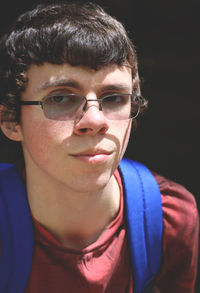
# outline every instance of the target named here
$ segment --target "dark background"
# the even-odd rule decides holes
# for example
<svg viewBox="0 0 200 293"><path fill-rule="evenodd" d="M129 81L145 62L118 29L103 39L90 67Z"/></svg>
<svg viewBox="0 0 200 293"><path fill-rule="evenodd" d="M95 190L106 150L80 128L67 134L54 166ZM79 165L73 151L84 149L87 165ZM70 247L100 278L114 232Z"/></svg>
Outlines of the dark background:
<svg viewBox="0 0 200 293"><path fill-rule="evenodd" d="M126 153L128 157L141 161L153 170L184 185L194 194L199 209L200 205L200 171L200 144L199 140L200 132L200 94L200 76L199 72L200 64L200 46L199 42L200 34L199 16L200 12L200 0L194 0L162 0L101 0L94 1L103 6L110 13L121 21L129 31L129 35L134 42L138 53L139 65L139 71L142 82L142 94L149 99L149 109L139 121L137 130L132 137ZM48 2L31 0L24 2L20 0L15 2L10 0L3 3L0 12L0 34L4 33L15 18L20 14L28 9L32 9L37 3ZM10 147L1 134L0 151L0 161L11 161L15 154L9 154ZM199 278L196 292L200 292ZM19 150L16 145L16 153Z"/></svg>

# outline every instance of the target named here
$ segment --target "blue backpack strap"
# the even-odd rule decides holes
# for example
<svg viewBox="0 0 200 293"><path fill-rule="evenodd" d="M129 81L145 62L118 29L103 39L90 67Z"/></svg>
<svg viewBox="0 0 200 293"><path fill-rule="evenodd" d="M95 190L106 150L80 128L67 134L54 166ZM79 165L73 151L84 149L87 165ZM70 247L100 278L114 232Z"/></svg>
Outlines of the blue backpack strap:
<svg viewBox="0 0 200 293"><path fill-rule="evenodd" d="M14 293L12 292L24 293L29 276L32 263L32 259L34 243L33 228L31 216L26 194L26 189L16 166L9 164L0 164L0 240L1 244L0 269L0 293Z"/></svg>
<svg viewBox="0 0 200 293"><path fill-rule="evenodd" d="M162 205L160 191L157 183L151 172L142 164L138 162L124 159L120 163L120 169L124 185L127 222L127 226L129 238L130 250L133 273L134 285L136 293L146 292L150 292L151 288L152 288L155 277L159 271L161 265L162 251L162 232L163 228L162 211Z"/></svg>

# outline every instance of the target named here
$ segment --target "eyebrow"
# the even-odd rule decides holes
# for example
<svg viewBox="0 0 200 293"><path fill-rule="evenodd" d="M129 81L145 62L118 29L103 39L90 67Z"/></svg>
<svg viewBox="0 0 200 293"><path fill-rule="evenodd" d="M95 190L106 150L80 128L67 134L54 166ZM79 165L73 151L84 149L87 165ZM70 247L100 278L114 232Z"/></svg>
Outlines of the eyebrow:
<svg viewBox="0 0 200 293"><path fill-rule="evenodd" d="M61 86L66 87L70 87L78 89L82 90L81 89L81 85L77 82L71 79L55 79L54 81L50 80L46 81L43 83L38 87L38 91L44 90L52 87L56 87Z"/></svg>
<svg viewBox="0 0 200 293"><path fill-rule="evenodd" d="M102 91L111 90L109 91L115 90L113 91L126 90L132 90L132 87L129 86L125 83L118 83L120 84L115 84L107 85L102 87L101 90Z"/></svg>
<svg viewBox="0 0 200 293"><path fill-rule="evenodd" d="M63 79L47 80L38 87L37 91L41 91L49 88L62 86L63 87L69 87L80 90L80 91L84 89L83 88L80 83L72 79L65 79L65 78ZM131 87L125 83L116 83L118 84L113 84L102 86L100 89L101 92L106 91L113 91L128 90L132 90L132 87Z"/></svg>

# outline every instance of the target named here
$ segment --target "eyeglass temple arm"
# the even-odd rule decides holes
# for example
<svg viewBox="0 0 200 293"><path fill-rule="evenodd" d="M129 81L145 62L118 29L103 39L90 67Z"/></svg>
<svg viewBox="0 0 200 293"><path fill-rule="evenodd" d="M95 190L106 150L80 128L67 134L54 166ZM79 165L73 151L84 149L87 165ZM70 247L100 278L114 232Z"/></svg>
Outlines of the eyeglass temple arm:
<svg viewBox="0 0 200 293"><path fill-rule="evenodd" d="M23 105L42 105L42 102L40 101L20 101L20 104Z"/></svg>

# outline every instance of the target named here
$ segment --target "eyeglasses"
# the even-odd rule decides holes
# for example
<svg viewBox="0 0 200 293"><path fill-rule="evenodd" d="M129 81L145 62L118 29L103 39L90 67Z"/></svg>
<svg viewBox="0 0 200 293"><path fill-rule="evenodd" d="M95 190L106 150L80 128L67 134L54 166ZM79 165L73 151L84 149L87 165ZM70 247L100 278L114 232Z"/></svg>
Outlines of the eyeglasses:
<svg viewBox="0 0 200 293"><path fill-rule="evenodd" d="M46 96L40 101L21 101L21 105L40 105L43 111L46 118L53 120L61 120L59 121L74 120L81 119L81 118L88 108L88 102L94 102L94 101L99 103L99 110L102 111L105 117L110 120L123 120L135 118L137 117L140 111L140 97L136 95L132 94L115 94L107 95L102 98L96 99L88 99L84 96L77 94L56 93Z"/></svg>

